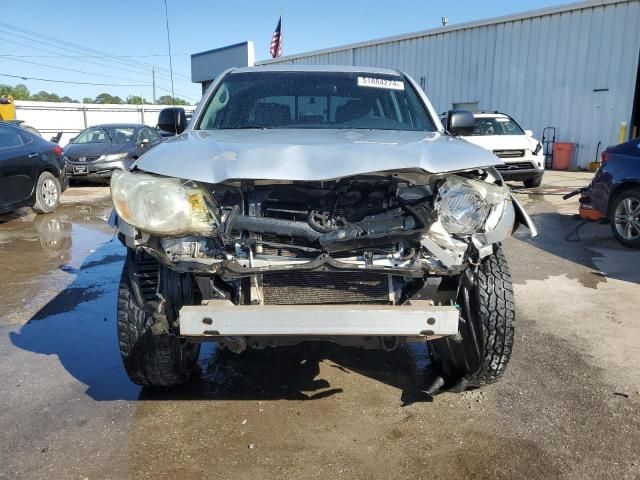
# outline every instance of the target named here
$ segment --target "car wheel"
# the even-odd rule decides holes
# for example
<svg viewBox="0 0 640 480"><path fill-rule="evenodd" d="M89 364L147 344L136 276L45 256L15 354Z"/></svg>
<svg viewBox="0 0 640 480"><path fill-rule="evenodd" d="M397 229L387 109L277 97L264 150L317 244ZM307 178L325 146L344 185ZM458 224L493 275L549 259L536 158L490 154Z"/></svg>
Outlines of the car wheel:
<svg viewBox="0 0 640 480"><path fill-rule="evenodd" d="M634 248L640 248L640 188L631 188L624 191L615 197L610 208L610 222L613 234L618 241L626 246Z"/></svg>
<svg viewBox="0 0 640 480"><path fill-rule="evenodd" d="M166 316L157 313L157 303L145 298L144 290L148 291L151 283L159 281L160 273L157 262L144 254L137 254L129 250L122 273L118 292L117 315L117 326L120 351L126 373L134 383L149 387L168 387L185 383L197 366L197 361L200 350L200 343L192 343L180 338L169 331ZM179 305L169 305L168 301L164 312L178 312ZM155 291L152 284L150 289Z"/></svg>
<svg viewBox="0 0 640 480"><path fill-rule="evenodd" d="M458 390L477 387L494 382L502 376L511 356L514 339L515 307L512 283L506 259L500 248L494 254L484 259L475 271L468 269L463 275L458 301L461 311L458 336L442 338L428 342L434 363L439 367L446 386Z"/></svg>
<svg viewBox="0 0 640 480"><path fill-rule="evenodd" d="M36 185L35 202L32 208L38 213L50 213L55 211L59 204L61 192L61 188L59 180L54 175L49 172L43 172L39 177Z"/></svg>
<svg viewBox="0 0 640 480"><path fill-rule="evenodd" d="M525 187L528 188L534 188L539 187L542 183L542 176L538 176L540 177L531 178L523 181Z"/></svg>

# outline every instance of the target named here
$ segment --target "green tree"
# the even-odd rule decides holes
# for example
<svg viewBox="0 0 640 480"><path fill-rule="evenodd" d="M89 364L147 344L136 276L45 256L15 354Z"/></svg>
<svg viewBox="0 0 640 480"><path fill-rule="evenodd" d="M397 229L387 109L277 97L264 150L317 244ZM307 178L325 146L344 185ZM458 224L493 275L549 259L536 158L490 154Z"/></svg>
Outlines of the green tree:
<svg viewBox="0 0 640 480"><path fill-rule="evenodd" d="M84 97L81 103L92 104L94 103L94 99L89 97Z"/></svg>
<svg viewBox="0 0 640 480"><path fill-rule="evenodd" d="M130 104L140 105L145 104L149 104L149 102L144 98L140 96L133 95L129 95L126 99L125 103Z"/></svg>
<svg viewBox="0 0 640 480"><path fill-rule="evenodd" d="M106 104L122 104L124 103L122 99L118 96L113 96L107 93L102 93L97 96L96 95L95 102L93 103Z"/></svg>
<svg viewBox="0 0 640 480"><path fill-rule="evenodd" d="M178 98L173 98L169 95L166 95L159 97L156 102L157 104L164 105L190 105L188 104L190 103L185 100Z"/></svg>
<svg viewBox="0 0 640 480"><path fill-rule="evenodd" d="M31 97L30 93L26 85L22 84L17 84L16 86L12 86L4 84L0 84L0 95L7 96L12 96L16 100L29 100Z"/></svg>
<svg viewBox="0 0 640 480"><path fill-rule="evenodd" d="M61 98L57 94L44 91L39 91L39 92L31 96L30 100L37 101L60 102Z"/></svg>

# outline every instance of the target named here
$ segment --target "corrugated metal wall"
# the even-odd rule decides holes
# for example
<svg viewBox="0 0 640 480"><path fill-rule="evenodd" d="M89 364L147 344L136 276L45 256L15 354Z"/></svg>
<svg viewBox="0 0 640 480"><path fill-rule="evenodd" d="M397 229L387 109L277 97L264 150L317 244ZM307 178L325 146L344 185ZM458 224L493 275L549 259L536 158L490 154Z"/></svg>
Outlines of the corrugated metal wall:
<svg viewBox="0 0 640 480"><path fill-rule="evenodd" d="M640 50L640 1L631 0L624 2L604 2L600 5L569 9L559 13L546 14L443 32L433 31L375 44L354 45L315 54L303 55L260 63L290 63L374 66L402 69L419 81L439 112L449 109L453 102L478 102L482 109L503 111L513 116L523 127L532 129L540 140L544 126L556 126L558 134L557 140L577 143L574 164L582 166L595 159L597 143L608 145L617 143L620 122L630 122Z"/></svg>

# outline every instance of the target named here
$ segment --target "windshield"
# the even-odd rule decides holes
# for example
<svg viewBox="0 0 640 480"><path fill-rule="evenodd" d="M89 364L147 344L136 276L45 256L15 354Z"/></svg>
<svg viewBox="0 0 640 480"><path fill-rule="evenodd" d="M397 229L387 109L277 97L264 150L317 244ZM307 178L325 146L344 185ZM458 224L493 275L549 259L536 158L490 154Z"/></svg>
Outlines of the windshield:
<svg viewBox="0 0 640 480"><path fill-rule="evenodd" d="M401 75L383 75L367 73L305 72L252 72L227 75L206 108L198 128L205 129L279 128L344 129L379 129L423 131L435 131L435 127L412 86Z"/></svg>
<svg viewBox="0 0 640 480"><path fill-rule="evenodd" d="M470 134L473 136L500 135L524 135L524 132L516 122L507 117L476 117L474 131Z"/></svg>
<svg viewBox="0 0 640 480"><path fill-rule="evenodd" d="M127 127L91 127L80 133L73 142L75 144L98 143L118 143L120 144L129 142L134 137L135 129Z"/></svg>

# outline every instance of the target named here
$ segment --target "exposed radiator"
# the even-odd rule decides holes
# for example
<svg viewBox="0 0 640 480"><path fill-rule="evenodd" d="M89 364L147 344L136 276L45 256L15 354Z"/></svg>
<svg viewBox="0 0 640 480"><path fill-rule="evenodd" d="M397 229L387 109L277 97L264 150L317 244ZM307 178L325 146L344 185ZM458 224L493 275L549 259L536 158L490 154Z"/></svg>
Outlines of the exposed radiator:
<svg viewBox="0 0 640 480"><path fill-rule="evenodd" d="M264 303L272 305L315 304L349 304L368 303L389 304L388 276L384 275L374 275L363 272L321 272L317 273L301 272L292 272L284 274L263 274L263 291Z"/></svg>

